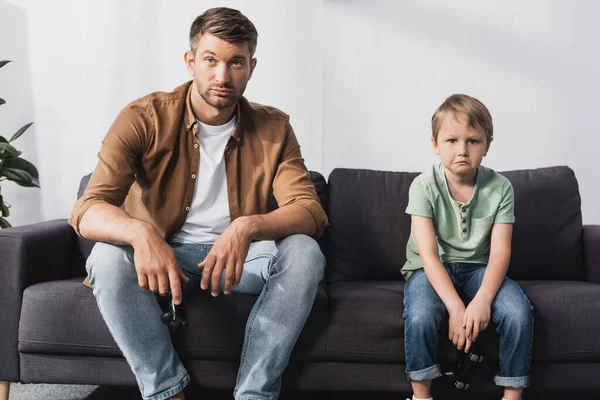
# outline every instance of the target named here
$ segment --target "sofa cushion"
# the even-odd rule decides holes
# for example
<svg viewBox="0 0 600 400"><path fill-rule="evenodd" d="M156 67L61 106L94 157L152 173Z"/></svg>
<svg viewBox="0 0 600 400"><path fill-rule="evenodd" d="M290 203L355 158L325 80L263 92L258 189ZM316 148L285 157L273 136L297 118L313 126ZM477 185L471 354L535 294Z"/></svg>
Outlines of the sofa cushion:
<svg viewBox="0 0 600 400"><path fill-rule="evenodd" d="M519 281L520 285L532 303L534 310L534 334L533 353L535 362L546 361L558 361L562 362L573 361L583 362L587 361L600 362L600 301L600 285L585 282L563 281Z"/></svg>
<svg viewBox="0 0 600 400"><path fill-rule="evenodd" d="M357 280L370 280L403 279L399 271L406 260L406 246L410 233L410 217L405 212L410 184L419 173L378 171L355 169L334 169L329 177L329 220L327 255L328 261L327 275L329 282ZM515 212L516 218L512 246L512 256L508 276L516 280L550 280L555 279L584 280L584 269L582 245L582 224L578 186L573 171L567 167L552 167L529 170L502 172L513 184L515 195Z"/></svg>
<svg viewBox="0 0 600 400"><path fill-rule="evenodd" d="M68 355L122 357L121 353L109 332L99 312L92 290L82 284L82 277L73 279L41 283L30 286L24 291L21 318L19 329L19 352L24 353L55 354ZM200 291L188 295L186 299L189 327L183 330L183 336L181 340L185 357L209 360L239 360L245 329L246 320L258 296L238 294L224 295L214 298L209 293ZM293 356L299 360L323 360L326 343L327 305L325 288L320 286L315 304L295 349Z"/></svg>
<svg viewBox="0 0 600 400"><path fill-rule="evenodd" d="M584 280L585 270L583 258L581 200L574 172L570 168L563 166L526 170L502 172L512 183L515 195L515 214L516 220L513 234L511 262L508 274L513 280Z"/></svg>
<svg viewBox="0 0 600 400"><path fill-rule="evenodd" d="M410 232L410 217L404 212L408 202L408 191L411 183L418 173L377 171L357 169L334 169L329 176L329 216L330 224L327 237L327 253L328 265L326 271L329 282L357 280L371 280L402 279L400 270L406 259L406 245Z"/></svg>
<svg viewBox="0 0 600 400"><path fill-rule="evenodd" d="M327 289L330 311L327 344L327 358L334 361L380 363L405 363L403 307L404 281L372 281L368 282L342 282L329 285ZM533 362L600 362L600 318L600 285L585 282L563 281L520 281L519 284L529 298L534 308L534 329ZM490 363L498 363L500 337L495 332L497 325L492 322L489 328L480 335L478 341L481 351ZM440 331L438 359L444 365L456 359L456 350L447 338L447 318L444 318Z"/></svg>

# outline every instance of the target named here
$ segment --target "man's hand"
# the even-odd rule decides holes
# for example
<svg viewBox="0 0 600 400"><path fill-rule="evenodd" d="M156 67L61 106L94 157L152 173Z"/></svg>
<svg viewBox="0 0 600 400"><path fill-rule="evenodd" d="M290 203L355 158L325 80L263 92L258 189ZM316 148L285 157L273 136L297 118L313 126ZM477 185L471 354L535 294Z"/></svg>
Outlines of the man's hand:
<svg viewBox="0 0 600 400"><path fill-rule="evenodd" d="M466 309L463 318L462 325L465 330L467 341L467 345L465 348L465 352L470 351L471 343L476 341L480 332L484 330L488 326L491 316L491 303L477 296L475 296Z"/></svg>
<svg viewBox="0 0 600 400"><path fill-rule="evenodd" d="M459 302L454 309L449 309L449 340L459 349L457 350L462 350L465 344L466 337L465 336L465 330L462 324L465 312L465 308L463 302Z"/></svg>
<svg viewBox="0 0 600 400"><path fill-rule="evenodd" d="M234 220L217 239L208 255L198 266L203 269L201 281L201 289L206 291L210 282L211 294L215 297L219 295L221 276L225 271L223 292L227 294L231 293L231 289L237 287L241 279L243 268L252 239L252 233L250 227L251 217L241 217Z"/></svg>
<svg viewBox="0 0 600 400"><path fill-rule="evenodd" d="M143 288L154 292L158 291L161 295L166 295L170 287L174 303L178 305L182 299L181 283L180 278L186 282L189 280L178 266L173 250L158 233L150 231L140 237L132 243L134 250L134 262L138 278L139 286Z"/></svg>

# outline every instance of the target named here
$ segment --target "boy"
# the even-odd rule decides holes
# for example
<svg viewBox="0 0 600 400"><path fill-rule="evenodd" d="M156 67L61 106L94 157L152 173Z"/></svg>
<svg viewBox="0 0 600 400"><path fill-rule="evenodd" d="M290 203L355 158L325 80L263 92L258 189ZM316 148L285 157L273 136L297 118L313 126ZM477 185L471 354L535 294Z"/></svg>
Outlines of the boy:
<svg viewBox="0 0 600 400"><path fill-rule="evenodd" d="M533 329L532 306L520 287L506 276L511 253L512 225L514 221L514 197L511 184L505 177L480 165L490 146L493 136L492 118L487 108L475 98L459 94L448 97L432 116L432 146L442 162L417 177L410 187L407 213L411 215L412 231L407 246L407 261L401 270L406 280L404 304L406 372L414 393L413 399L431 399L431 380L441 376L440 367L435 362L439 327L446 310L449 315L449 338L458 349L468 352L482 330L487 327L491 319L498 324L497 331L500 335L500 372L493 378L496 384L503 387L505 400L520 399L523 389L529 385L529 375ZM457 291L458 289L471 300L466 308Z"/></svg>

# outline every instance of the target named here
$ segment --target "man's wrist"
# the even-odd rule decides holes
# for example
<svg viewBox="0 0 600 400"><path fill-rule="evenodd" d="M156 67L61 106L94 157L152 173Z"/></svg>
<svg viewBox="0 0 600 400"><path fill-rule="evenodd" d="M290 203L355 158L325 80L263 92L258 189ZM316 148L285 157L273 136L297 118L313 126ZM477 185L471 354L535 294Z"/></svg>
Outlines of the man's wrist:
<svg viewBox="0 0 600 400"><path fill-rule="evenodd" d="M132 225L132 236L130 241L130 245L135 248L139 243L147 243L153 235L157 234L156 228L150 224L144 221L135 219Z"/></svg>
<svg viewBox="0 0 600 400"><path fill-rule="evenodd" d="M249 238L250 241L254 240L258 234L259 231L258 228L257 220L260 216L243 216L236 219L235 222L237 225L236 230L243 236Z"/></svg>

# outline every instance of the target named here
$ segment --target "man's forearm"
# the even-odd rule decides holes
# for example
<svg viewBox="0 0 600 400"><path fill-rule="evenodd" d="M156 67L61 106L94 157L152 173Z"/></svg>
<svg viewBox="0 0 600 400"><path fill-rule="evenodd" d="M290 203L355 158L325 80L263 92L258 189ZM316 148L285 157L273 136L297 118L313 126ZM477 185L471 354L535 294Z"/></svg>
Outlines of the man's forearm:
<svg viewBox="0 0 600 400"><path fill-rule="evenodd" d="M154 233L158 234L155 228L146 222L133 218L120 208L109 204L99 203L90 207L81 218L80 227L80 234L85 238L91 240L110 243L117 245L133 245L136 240L141 240L148 235Z"/></svg>
<svg viewBox="0 0 600 400"><path fill-rule="evenodd" d="M280 208L268 214L248 216L238 218L235 222L239 223L243 228L248 230L248 233L253 240L277 240L295 234L305 234L312 237L316 231L316 225L312 216L308 210L301 206L292 204Z"/></svg>

